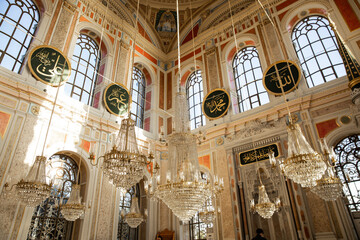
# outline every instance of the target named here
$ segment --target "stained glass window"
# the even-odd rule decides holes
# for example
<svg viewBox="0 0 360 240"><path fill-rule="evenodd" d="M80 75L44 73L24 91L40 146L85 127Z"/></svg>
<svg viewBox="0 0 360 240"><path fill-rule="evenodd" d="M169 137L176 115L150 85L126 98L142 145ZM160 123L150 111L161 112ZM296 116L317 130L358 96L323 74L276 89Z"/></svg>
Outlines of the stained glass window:
<svg viewBox="0 0 360 240"><path fill-rule="evenodd" d="M343 184L343 190L345 195L347 199L347 205L352 212L360 212L360 135L353 135L343 139L335 146L334 150L337 156L337 160L335 166L336 172Z"/></svg>
<svg viewBox="0 0 360 240"><path fill-rule="evenodd" d="M54 155L48 160L47 171L47 177L53 181L53 186L51 194L51 197L47 198L44 202L35 208L27 238L29 240L47 239L48 240L68 240L72 239L72 234L73 222L66 221L60 211L59 204L61 203L65 204L69 198L72 186L75 182L78 171L78 167L73 159L65 155Z"/></svg>
<svg viewBox="0 0 360 240"><path fill-rule="evenodd" d="M135 122L135 125L140 128L143 128L144 115L145 99L146 86L145 77L142 71L134 66L133 71L132 80L133 78L131 96L132 97L131 114L132 118Z"/></svg>
<svg viewBox="0 0 360 240"><path fill-rule="evenodd" d="M39 22L40 16L39 10L31 0L1 0L0 3L0 66L4 67L14 72L19 73L21 69L25 55L29 47Z"/></svg>
<svg viewBox="0 0 360 240"><path fill-rule="evenodd" d="M190 117L190 126L191 130L199 127L205 125L205 117L202 111L202 102L204 97L203 90L203 83L202 79L201 70L197 70L190 74L188 78L186 85L186 92Z"/></svg>
<svg viewBox="0 0 360 240"><path fill-rule="evenodd" d="M138 232L138 228L135 229L130 227L125 221L125 218L126 214L130 212L131 202L132 198L135 194L135 187L132 187L125 195L120 197L119 208L119 219L117 236L117 240L137 240ZM136 187L138 188L138 184Z"/></svg>
<svg viewBox="0 0 360 240"><path fill-rule="evenodd" d="M262 79L263 75L260 62L259 56L256 47L247 47L240 50L235 56L233 62L233 69L235 80L236 89L239 106L239 111L243 112L265 104L269 102L269 98L267 93L262 83Z"/></svg>
<svg viewBox="0 0 360 240"><path fill-rule="evenodd" d="M302 68L309 88L319 85L345 75L346 74L342 59L339 53L336 39L334 33L329 25L329 21L325 17L319 16L310 16L301 20L294 28L292 32L292 39L295 50L300 61L301 68Z"/></svg>
<svg viewBox="0 0 360 240"><path fill-rule="evenodd" d="M72 69L71 75L69 79L65 85L65 94L83 103L88 105L92 105L92 103L95 85L98 75L98 68L100 60L100 52L99 47L96 41L87 35L81 33L79 37L78 37L74 52L71 63Z"/></svg>

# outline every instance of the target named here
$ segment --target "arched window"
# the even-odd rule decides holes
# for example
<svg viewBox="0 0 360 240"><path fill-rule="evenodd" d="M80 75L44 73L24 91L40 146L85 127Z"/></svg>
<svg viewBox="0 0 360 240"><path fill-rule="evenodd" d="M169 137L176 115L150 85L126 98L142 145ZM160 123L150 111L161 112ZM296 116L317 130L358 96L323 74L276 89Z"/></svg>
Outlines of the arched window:
<svg viewBox="0 0 360 240"><path fill-rule="evenodd" d="M239 106L239 111L242 112L249 110L269 102L269 98L267 93L262 83L262 79L263 75L260 62L258 53L256 47L247 47L240 50L235 56L233 62L233 69Z"/></svg>
<svg viewBox="0 0 360 240"><path fill-rule="evenodd" d="M186 92L188 103L190 118L190 124L191 130L192 130L200 126L202 126L206 124L205 119L205 117L202 111L202 101L204 97L203 90L203 84L202 79L201 70L197 70L190 74L188 78L186 85Z"/></svg>
<svg viewBox="0 0 360 240"><path fill-rule="evenodd" d="M335 35L329 25L329 21L325 17L319 16L310 16L301 20L294 28L292 32L292 39L295 50L300 61L301 67L303 70L309 88L319 85L345 75L346 74L342 59L339 53Z"/></svg>
<svg viewBox="0 0 360 240"><path fill-rule="evenodd" d="M207 236L207 227L212 228L214 224L210 224L210 226L208 226L203 222L201 221L199 212L197 212L195 216L190 220L189 225L190 240L206 240ZM206 173L202 172L201 173L201 180L199 181L207 182L208 176ZM210 198L208 201L207 199L206 205L212 205L211 200Z"/></svg>
<svg viewBox="0 0 360 240"><path fill-rule="evenodd" d="M140 128L143 128L144 115L145 99L146 84L145 77L142 71L136 67L133 68L132 83L132 92L131 90L132 101L131 112L132 118L135 122L135 125Z"/></svg>
<svg viewBox="0 0 360 240"><path fill-rule="evenodd" d="M39 10L31 0L1 0L0 3L0 66L4 67L14 72L19 73L21 69L25 55L29 47L39 22L40 16Z"/></svg>
<svg viewBox="0 0 360 240"><path fill-rule="evenodd" d="M343 139L335 146L334 150L337 156L337 159L335 167L337 174L341 180L343 184L343 189L344 193L347 198L347 205L351 212L360 212L360 135L353 135Z"/></svg>
<svg viewBox="0 0 360 240"><path fill-rule="evenodd" d="M201 221L199 217L199 213L197 213L190 221L189 225L190 231L190 239L193 240L206 240L207 234L207 228L206 224Z"/></svg>
<svg viewBox="0 0 360 240"><path fill-rule="evenodd" d="M29 240L41 239L56 240L68 240L72 239L72 234L73 222L66 221L60 212L59 203L66 203L71 193L72 186L75 182L78 171L78 166L73 159L65 155L54 155L49 159L49 163L47 167L47 176L53 180L53 186L51 196L45 200L42 204L35 208L27 238Z"/></svg>
<svg viewBox="0 0 360 240"><path fill-rule="evenodd" d="M132 187L125 195L120 197L119 210L119 219L117 236L117 240L137 240L138 238L138 228L135 229L130 227L125 221L125 218L126 214L130 212L131 202L133 197L135 196L135 187ZM139 189L137 184L136 186L137 190L136 192L139 193Z"/></svg>
<svg viewBox="0 0 360 240"><path fill-rule="evenodd" d="M93 96L95 85L98 75L98 68L100 60L100 53L99 46L94 39L84 34L80 34L77 40L74 52L72 59L72 72L70 77L65 86L65 92L67 95L88 105L92 105Z"/></svg>

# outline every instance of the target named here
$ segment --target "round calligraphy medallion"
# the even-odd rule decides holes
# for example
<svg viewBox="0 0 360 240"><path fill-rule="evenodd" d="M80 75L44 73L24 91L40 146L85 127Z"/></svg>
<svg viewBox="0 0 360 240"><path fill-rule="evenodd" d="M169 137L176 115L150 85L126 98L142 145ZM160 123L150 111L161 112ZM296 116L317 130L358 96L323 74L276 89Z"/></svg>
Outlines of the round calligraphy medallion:
<svg viewBox="0 0 360 240"><path fill-rule="evenodd" d="M128 91L124 85L113 83L108 86L107 87L104 92L104 102L106 107L109 112L113 114L118 116L122 116L128 112L130 108L131 97L130 96Z"/></svg>
<svg viewBox="0 0 360 240"><path fill-rule="evenodd" d="M71 72L71 66L69 61L67 57L58 49L54 47L46 45L42 45L37 47L32 50L28 59L28 65L31 72L34 77L38 80L46 84L54 87L58 87L65 83L69 79Z"/></svg>
<svg viewBox="0 0 360 240"><path fill-rule="evenodd" d="M226 114L230 105L230 97L228 93L223 89L215 89L208 93L204 99L202 106L203 112L206 117L211 120L220 118Z"/></svg>
<svg viewBox="0 0 360 240"><path fill-rule="evenodd" d="M280 61L276 62L269 67L265 72L263 78L263 84L267 91L272 94L277 95L282 95L282 87L285 94L294 90L298 85L300 81L301 72L299 67L297 66L295 62L288 60Z"/></svg>

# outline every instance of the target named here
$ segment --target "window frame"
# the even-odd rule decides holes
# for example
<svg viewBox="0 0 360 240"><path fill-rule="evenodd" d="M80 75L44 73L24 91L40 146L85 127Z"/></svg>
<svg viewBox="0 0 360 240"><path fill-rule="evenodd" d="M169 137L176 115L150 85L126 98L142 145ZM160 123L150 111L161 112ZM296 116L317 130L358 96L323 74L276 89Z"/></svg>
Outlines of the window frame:
<svg viewBox="0 0 360 240"><path fill-rule="evenodd" d="M237 98L238 102L238 109L240 113L247 111L266 104L270 102L268 94L262 83L263 73L259 53L255 46L245 46L236 53L235 54L232 61L232 66L235 85ZM252 59L257 59L258 65L254 66ZM244 64L248 59L250 62L250 68ZM246 75L252 75L252 80L248 81ZM250 58L248 57L250 54L254 55ZM244 58L246 60L242 62Z"/></svg>
<svg viewBox="0 0 360 240"><path fill-rule="evenodd" d="M204 97L204 90L203 85L202 70L198 69L192 72L188 77L186 83L186 95L188 107L188 111L190 124L190 129L192 130L205 125L206 123L205 115L203 113L202 105ZM198 115L196 111L196 109L200 109L200 113ZM196 88L197 85L198 90L199 91L195 92Z"/></svg>
<svg viewBox="0 0 360 240"><path fill-rule="evenodd" d="M9 39L4 49L4 51L0 51L0 65L7 58L13 59L14 62L11 68L2 65L1 66L14 72L19 74L22 70L25 64L26 55L29 49L37 31L41 17L41 12L38 7L35 1L29 0L23 0L22 3L26 2L30 5L28 9L33 11L31 15L29 12L25 12L22 8L14 2L9 4L9 6L4 12L4 14L0 14L4 19L0 19L0 30L3 24L10 24L6 21L10 21L15 24L15 26L10 34L0 31L0 35L4 35L4 38L8 37ZM22 10L18 21L14 21L9 15L9 10L15 5ZM21 24L22 18L26 14L31 17L31 23L25 27ZM14 49L14 46L9 46L12 44L16 44L20 45L18 52L17 50L16 56L11 55L8 50L9 48ZM14 37L16 33L19 35L23 34L24 36L23 40ZM27 32L25 33L19 29L23 29ZM29 43L25 44L27 40ZM22 5L26 7L26 4Z"/></svg>
<svg viewBox="0 0 360 240"><path fill-rule="evenodd" d="M312 88L346 75L346 73L342 58L339 52L339 47L337 43L334 31L330 28L330 22L325 16L319 15L309 15L299 20L293 27L290 34L292 44L297 57L299 60L300 66L303 72L308 88ZM316 29L316 33L317 39L314 40L313 36L310 40L309 33L310 31ZM322 49L321 52L316 51L315 46L317 49L320 45ZM306 40L300 41L299 38L306 39L307 43L302 43ZM301 33L303 29L308 30L304 33ZM321 34L319 33L320 29L324 29L320 31L325 31ZM304 49L308 49L310 55ZM327 45L332 42L331 46ZM326 32L327 36L323 36ZM329 62L330 64L325 67Z"/></svg>
<svg viewBox="0 0 360 240"><path fill-rule="evenodd" d="M133 111L133 106L132 106L130 111L132 119L135 121L135 126L136 126L142 129L144 128L144 116L145 110L146 92L146 88L147 86L144 72L139 68L135 66L134 65L132 73L131 94L131 98L132 100L131 105L135 104L136 108L135 109L135 114ZM134 87L134 83L137 82L137 86L136 90ZM135 95L137 99L135 101L134 96ZM141 87L142 89L139 88Z"/></svg>
<svg viewBox="0 0 360 240"><path fill-rule="evenodd" d="M356 212L360 212L360 204L355 198L353 192L356 190L358 193L360 190L360 155L354 154L355 150L360 149L360 134L354 134L344 138L337 143L334 148L334 153L335 151L337 157L335 165L335 170L337 175L343 183L343 192L347 200L345 203L348 208L350 212L354 213ZM356 198L360 199L360 193ZM349 159L349 157L353 158L355 159ZM350 168L346 166L352 167Z"/></svg>
<svg viewBox="0 0 360 240"><path fill-rule="evenodd" d="M49 230L44 228L45 223L52 222L56 223L54 229L50 232L54 234L51 238L46 239L60 240L63 239L71 239L74 223L75 222L68 221L61 215L61 207L59 207L59 203L65 204L67 202L71 192L72 185L76 183L79 185L81 174L77 177L79 167L77 162L69 156L65 154L54 154L49 158L48 163L49 168L46 170L50 172L55 171L55 180L52 188L50 197L45 200L33 210L33 214L27 235L27 239L40 239L45 233L48 237ZM59 238L59 229L66 229L65 232L60 232L60 234L66 233L65 234L64 238ZM58 177L58 171L62 171L64 173L61 177ZM57 226L62 223L64 223L64 228L58 228ZM67 176L67 178L63 178L63 176ZM33 237L29 236L33 233ZM37 227L32 227L37 224Z"/></svg>
<svg viewBox="0 0 360 240"><path fill-rule="evenodd" d="M87 105L93 106L94 100L94 93L98 78L101 59L101 51L100 47L98 43L95 39L88 35L84 33L80 33L79 37L77 38L72 59L72 63L71 76L65 84L65 94ZM86 46L92 45L91 49L87 51L88 57L89 58L85 59L83 54L87 49L80 44L84 44ZM82 82L82 86L78 84L77 78L83 78ZM87 94L87 101L83 101L84 94ZM95 61L94 64L90 63L92 56ZM87 91L86 84L90 82L90 86ZM85 61L86 66L80 63ZM81 69L85 69L85 72L78 70ZM79 51L79 55L75 55L77 51ZM89 71L91 73L88 75Z"/></svg>
<svg viewBox="0 0 360 240"><path fill-rule="evenodd" d="M132 199L134 196L138 197L138 204L140 204L139 189L139 184L137 184L134 186L129 190L128 190L124 196L120 196L119 207L118 225L117 232L117 240L137 240L138 238L139 232L139 228L140 224L136 229L131 228L125 221L125 215L122 218L121 213L123 208L127 209L127 211L125 211L125 214L128 213L130 210ZM128 235L127 238L123 239L122 236L124 228L128 231ZM130 196L128 203L128 207L126 203L125 203L127 194L128 195L131 195ZM135 187L136 187L136 191L135 192ZM133 235L130 234L132 233Z"/></svg>

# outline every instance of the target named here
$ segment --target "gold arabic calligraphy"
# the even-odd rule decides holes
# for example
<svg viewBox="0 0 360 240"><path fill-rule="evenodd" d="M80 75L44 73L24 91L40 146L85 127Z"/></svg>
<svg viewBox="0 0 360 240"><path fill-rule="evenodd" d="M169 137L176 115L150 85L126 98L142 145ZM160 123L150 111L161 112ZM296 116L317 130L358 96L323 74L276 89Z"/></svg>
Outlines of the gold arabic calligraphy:
<svg viewBox="0 0 360 240"><path fill-rule="evenodd" d="M226 108L223 106L226 105L226 101L225 103L224 100L225 95L222 94L221 96L216 96L212 99L211 100L206 102L206 106L209 108L211 114L212 113L216 112L215 113L224 111Z"/></svg>
<svg viewBox="0 0 360 240"><path fill-rule="evenodd" d="M254 150L256 151L251 151L243 153L241 157L241 159L244 164L255 162L256 160L260 161L268 158L268 154L270 151L274 151L275 153L275 148L274 146L271 146L263 148L259 149Z"/></svg>
<svg viewBox="0 0 360 240"><path fill-rule="evenodd" d="M279 71L280 81L278 79L275 72L271 76L271 82L275 82L277 88L279 88L284 87L293 83L292 82L291 76L289 70L290 69L284 69L286 70Z"/></svg>
<svg viewBox="0 0 360 240"><path fill-rule="evenodd" d="M126 102L127 98L126 97L126 93L123 89L117 88L118 89L113 89L107 98L110 102L108 103L110 104L119 110L119 112L126 107Z"/></svg>
<svg viewBox="0 0 360 240"><path fill-rule="evenodd" d="M41 51L34 56L38 58L40 62L40 63L36 68L36 70L37 74L42 76L47 80L51 82L52 83L57 82L60 80L56 77L63 75L65 69L57 65L59 65L59 60L61 55L58 55L55 61L55 58L57 54L56 52L51 53L51 55L49 52L45 51ZM50 54L50 58L49 59L49 54ZM49 78L51 79L46 79Z"/></svg>

